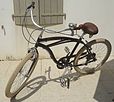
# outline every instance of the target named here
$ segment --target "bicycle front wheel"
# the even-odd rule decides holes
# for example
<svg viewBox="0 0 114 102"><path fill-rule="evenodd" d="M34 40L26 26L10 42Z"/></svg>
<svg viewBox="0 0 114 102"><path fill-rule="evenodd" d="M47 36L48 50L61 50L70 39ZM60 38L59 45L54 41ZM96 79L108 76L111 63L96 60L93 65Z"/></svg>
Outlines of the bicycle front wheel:
<svg viewBox="0 0 114 102"><path fill-rule="evenodd" d="M20 92L25 85L27 80L28 80L34 69L37 63L38 59L38 53L35 53L35 54L31 52L29 53L28 53L24 59L20 62L16 69L13 73L8 82L6 88L5 93L7 97L12 97L16 95L16 94Z"/></svg>
<svg viewBox="0 0 114 102"><path fill-rule="evenodd" d="M87 47L88 46L91 48L91 53L94 53L94 55L96 59L95 61L91 61L90 63L85 64L87 61L88 52L87 54L87 48L86 46L83 46L78 52L76 56L74 61L74 65L77 65L77 67L74 67L74 69L82 74L89 74L94 72L100 70L102 65L106 62L110 55L111 51L111 45L109 41L105 39L99 38L101 39L97 39L90 41L91 42L87 43Z"/></svg>

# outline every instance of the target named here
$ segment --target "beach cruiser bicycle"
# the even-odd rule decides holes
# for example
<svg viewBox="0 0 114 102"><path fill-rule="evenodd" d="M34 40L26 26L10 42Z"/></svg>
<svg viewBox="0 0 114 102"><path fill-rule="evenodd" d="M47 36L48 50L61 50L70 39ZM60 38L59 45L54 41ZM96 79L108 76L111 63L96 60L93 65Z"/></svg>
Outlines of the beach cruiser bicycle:
<svg viewBox="0 0 114 102"><path fill-rule="evenodd" d="M70 23L68 27L68 28L59 31L47 29L46 27L43 27L39 25L34 21L33 14L33 9L35 8L35 4L33 1L32 4L26 9L25 16L23 22L23 24L26 28L26 24L24 24L26 21L26 16L29 11L31 15L31 19L34 25L37 26L38 29L37 30L41 31L36 41L35 40L32 36L32 34L30 34L30 38L32 38L35 42L34 47L30 48L26 56L19 64L14 72L10 78L6 87L5 93L7 97L12 97L19 93L24 87L26 83L33 71L38 61L39 54L38 52L38 48L40 48L40 47L46 50L49 54L51 58L57 66L57 68L62 70L63 69L65 70L60 79L60 84L61 82L62 86L65 81L67 84L68 89L69 87L70 78L69 76L71 72L72 68L73 69L77 70L75 71L83 75L95 73L93 72L100 70L102 65L106 62L110 55L111 51L111 45L109 41L103 38L95 39L89 42L88 41L84 39L84 35L89 35L89 37L93 37L92 36L97 34L98 33L98 29L96 25L92 23L88 22L81 24L78 27L76 24ZM51 48L55 46L61 45L64 44L70 43L72 42L75 44L71 46L74 46L73 49L69 49L68 47L65 47L65 51L68 53L66 55L60 58L56 58ZM44 32L52 34L63 34L64 36L48 37L43 37ZM81 35L77 34L77 31L80 30L83 32ZM78 49L79 45L83 45L76 53L74 52ZM66 75L67 73L67 80L65 80L63 76ZM28 42L33 43L24 36L25 38ZM22 25L22 31L24 35L24 30L23 29L24 27ZM65 33L68 31L70 33ZM44 42L49 42L51 43L46 43ZM78 36L77 37L77 38L74 37ZM69 35L67 36L64 35Z"/></svg>

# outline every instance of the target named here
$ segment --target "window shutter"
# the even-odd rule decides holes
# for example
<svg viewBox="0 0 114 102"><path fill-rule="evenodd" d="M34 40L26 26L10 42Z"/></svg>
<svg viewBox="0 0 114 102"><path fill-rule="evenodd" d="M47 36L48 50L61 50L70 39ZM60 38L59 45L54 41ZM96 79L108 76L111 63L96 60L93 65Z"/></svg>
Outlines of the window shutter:
<svg viewBox="0 0 114 102"><path fill-rule="evenodd" d="M22 22L24 17L25 11L28 5L30 5L33 0L14 0L14 16L15 24L18 25L22 25ZM38 23L39 19L38 16L37 18L39 11L38 13L38 8L36 7L33 12L34 18L38 24L39 22ZM33 26L33 24L30 17L30 12L27 16L27 21L26 19L27 26ZM37 0L34 0L35 3L36 1L36 6L38 6Z"/></svg>
<svg viewBox="0 0 114 102"><path fill-rule="evenodd" d="M17 0L14 0L14 12L15 22L18 26L21 22L20 11L20 0L18 0L18 3Z"/></svg>
<svg viewBox="0 0 114 102"><path fill-rule="evenodd" d="M53 25L58 24L62 24L63 22L63 16L65 16L65 14L63 12L63 0L18 0L14 0L14 17L13 15L15 22L16 25L20 25L21 27L24 16L25 11L28 6L29 5L34 1L35 3L35 9L33 11L34 18L36 23L43 26ZM33 26L33 24L30 17L30 12L27 16L27 21L26 19L27 26Z"/></svg>
<svg viewBox="0 0 114 102"><path fill-rule="evenodd" d="M41 9L40 12L40 24L43 25L49 25L62 24L63 22L63 16L65 16L65 14L63 12L63 0L40 0Z"/></svg>

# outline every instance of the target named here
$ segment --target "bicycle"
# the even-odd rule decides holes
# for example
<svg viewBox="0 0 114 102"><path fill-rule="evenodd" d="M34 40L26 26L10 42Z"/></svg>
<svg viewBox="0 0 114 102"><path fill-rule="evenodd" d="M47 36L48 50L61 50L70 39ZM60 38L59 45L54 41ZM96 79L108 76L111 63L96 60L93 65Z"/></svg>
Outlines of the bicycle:
<svg viewBox="0 0 114 102"><path fill-rule="evenodd" d="M95 39L89 42L88 41L84 39L84 35L88 34L90 38L98 33L98 28L95 24L88 22L87 22L78 26L76 24L70 23L68 28L58 31L47 29L44 27L39 25L34 21L33 14L33 10L35 6L35 4L33 1L32 4L27 8L23 22L25 22L26 15L30 10L31 18L31 19L33 23L41 32L38 37L34 44L35 44L34 47L30 48L26 56L20 63L15 70L9 80L6 87L5 93L7 97L12 97L19 93L22 90L33 71L38 61L39 55L38 50L36 50L40 47L46 50L49 54L51 58L57 66L58 69L65 69L64 73L62 74L60 82L63 86L67 81L67 86L69 89L70 79L70 74L72 69L74 68L76 71L77 72L83 75L91 74L101 69L101 66L106 62L110 55L111 51L111 45L109 41L103 38ZM68 53L65 56L58 59L55 56L51 48L52 47L63 44L68 43L72 43L70 42L74 42L75 44L72 50L70 51L68 47L65 47L65 51ZM48 37L43 38L43 36L44 32L51 33L57 33L65 35L69 35L65 32L67 31L71 31L70 32L69 36ZM84 46L80 48L76 54L75 52L80 44L81 44ZM81 35L77 34L77 31L80 30L83 32ZM47 44L42 43L44 42L50 42L48 41L54 41ZM67 75L67 80L62 76ZM32 34L30 34L30 38L31 38L34 40L32 36ZM30 40L29 40L24 36L27 41L30 42ZM73 36L77 36L79 38L74 38ZM23 28L22 31L23 33ZM97 51L98 49L98 53ZM91 66L92 64L92 68Z"/></svg>

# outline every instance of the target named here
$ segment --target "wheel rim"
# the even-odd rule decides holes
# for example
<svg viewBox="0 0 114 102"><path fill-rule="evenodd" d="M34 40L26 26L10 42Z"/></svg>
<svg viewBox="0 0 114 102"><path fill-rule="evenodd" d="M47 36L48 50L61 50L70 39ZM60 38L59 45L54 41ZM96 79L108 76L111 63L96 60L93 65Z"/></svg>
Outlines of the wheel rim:
<svg viewBox="0 0 114 102"><path fill-rule="evenodd" d="M29 75L30 72L29 72L29 70L31 67L32 66L33 62L32 60L29 60L24 64L24 66L22 66L23 68L19 72L16 77L15 80L13 82L10 90L11 93L13 93L17 91L20 89L20 87L22 87L23 84L26 82L26 80L28 79ZM28 73L29 72L29 73Z"/></svg>
<svg viewBox="0 0 114 102"><path fill-rule="evenodd" d="M95 71L99 69L99 68L106 60L106 58L108 51L107 45L104 43L95 43L90 47L92 48L91 52L96 54L96 58L97 60L93 62L87 64L87 65L77 67L80 68L78 69L84 72L82 73L86 73L86 70L89 70L94 69ZM76 61L76 64L84 64L86 61L87 60L85 56L83 59L78 60L78 58L79 58L81 54L86 51L87 52L85 48L84 48L82 52L82 53L80 53Z"/></svg>

